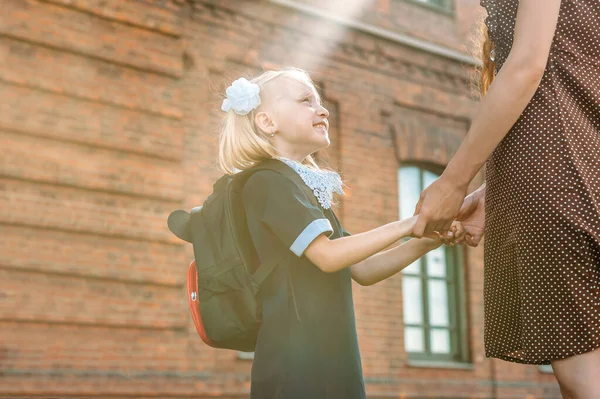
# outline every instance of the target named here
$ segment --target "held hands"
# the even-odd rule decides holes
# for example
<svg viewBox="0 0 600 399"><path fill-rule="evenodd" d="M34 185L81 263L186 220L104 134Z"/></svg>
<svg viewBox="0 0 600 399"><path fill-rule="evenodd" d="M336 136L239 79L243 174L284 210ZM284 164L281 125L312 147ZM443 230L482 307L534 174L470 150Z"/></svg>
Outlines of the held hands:
<svg viewBox="0 0 600 399"><path fill-rule="evenodd" d="M452 222L451 226L449 231L443 233L436 231L419 236L414 233L414 229L418 220L419 216L414 216L409 219L412 223L412 228L410 236L417 238L427 238L433 240L439 244L437 245L443 244L451 246L455 246L457 244L463 244L466 242L468 235L466 230L461 222L457 221Z"/></svg>
<svg viewBox="0 0 600 399"><path fill-rule="evenodd" d="M439 238L445 245L454 246L457 244L464 244L467 237L467 232L464 227L462 223L458 221L454 221L451 226L450 230L444 235L443 233L439 233ZM448 233L452 233L451 237Z"/></svg>
<svg viewBox="0 0 600 399"><path fill-rule="evenodd" d="M457 219L461 221L467 233L465 239L467 244L472 247L477 247L483 237L485 225L485 185L484 185L465 198L458 215Z"/></svg>
<svg viewBox="0 0 600 399"><path fill-rule="evenodd" d="M439 235L439 239L443 240L445 244L453 245L457 243L461 244L465 242L470 246L477 247L481 241L484 233L485 219L485 184L465 198L463 190L454 186L441 177L424 190L414 213L419 216L413 228L413 236L434 238L433 234ZM458 221L453 222L454 218Z"/></svg>
<svg viewBox="0 0 600 399"><path fill-rule="evenodd" d="M420 199L415 210L415 215L419 215L413 231L415 237L429 236L434 232L444 233L451 230L452 224L458 214L466 194L466 189L457 188L452 182L440 177L421 193Z"/></svg>
<svg viewBox="0 0 600 399"><path fill-rule="evenodd" d="M426 236L427 237L435 240L441 244L447 245L452 247L458 244L465 244L467 237L467 232L461 222L457 221L452 222L450 230L444 233L435 231L431 234Z"/></svg>

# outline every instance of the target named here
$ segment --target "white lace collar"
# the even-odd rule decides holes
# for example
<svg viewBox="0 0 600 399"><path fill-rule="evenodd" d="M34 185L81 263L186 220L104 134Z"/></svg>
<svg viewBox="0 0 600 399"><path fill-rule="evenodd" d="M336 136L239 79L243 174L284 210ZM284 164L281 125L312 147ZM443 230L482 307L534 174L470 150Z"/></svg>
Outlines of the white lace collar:
<svg viewBox="0 0 600 399"><path fill-rule="evenodd" d="M295 170L304 182L313 192L320 205L325 209L330 209L332 204L333 196L334 192L341 195L345 194L343 190L343 184L340 175L334 171L320 170L315 170L308 167L297 161L281 157L276 158L283 162Z"/></svg>

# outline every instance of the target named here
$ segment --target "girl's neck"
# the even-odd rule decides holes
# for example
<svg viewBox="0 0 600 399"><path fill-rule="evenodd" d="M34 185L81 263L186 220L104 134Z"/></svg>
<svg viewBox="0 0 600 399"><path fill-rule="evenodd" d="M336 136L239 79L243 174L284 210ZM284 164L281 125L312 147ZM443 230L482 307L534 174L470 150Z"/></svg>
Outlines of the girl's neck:
<svg viewBox="0 0 600 399"><path fill-rule="evenodd" d="M276 136L273 145L277 156L299 162L303 162L307 157L313 153L319 149L317 147L315 150L314 146L308 145L303 145L299 143L291 143Z"/></svg>
<svg viewBox="0 0 600 399"><path fill-rule="evenodd" d="M296 159L285 156L279 155L275 158L282 160L291 161L302 164L304 160L305 159Z"/></svg>
<svg viewBox="0 0 600 399"><path fill-rule="evenodd" d="M277 153L277 157L279 158L283 158L295 161L300 163L310 155L311 154L298 153L287 151L279 151L278 149Z"/></svg>

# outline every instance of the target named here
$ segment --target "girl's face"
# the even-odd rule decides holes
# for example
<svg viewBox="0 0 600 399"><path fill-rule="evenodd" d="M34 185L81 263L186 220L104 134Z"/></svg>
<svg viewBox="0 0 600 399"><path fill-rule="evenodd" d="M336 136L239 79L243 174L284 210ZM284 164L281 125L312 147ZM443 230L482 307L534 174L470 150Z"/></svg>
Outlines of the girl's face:
<svg viewBox="0 0 600 399"><path fill-rule="evenodd" d="M315 88L292 78L282 77L278 81L276 86L272 90L268 107L270 115L276 128L275 134L272 140L274 146L281 156L293 159L300 160L321 149L327 148L330 144L328 133L329 125L328 119L329 111L322 106L320 98Z"/></svg>

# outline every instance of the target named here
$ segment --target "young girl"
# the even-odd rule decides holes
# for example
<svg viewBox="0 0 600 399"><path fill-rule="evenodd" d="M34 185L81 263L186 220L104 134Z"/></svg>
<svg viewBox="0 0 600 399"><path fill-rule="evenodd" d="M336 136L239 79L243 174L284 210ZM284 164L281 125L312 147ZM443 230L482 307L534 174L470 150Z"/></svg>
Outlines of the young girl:
<svg viewBox="0 0 600 399"><path fill-rule="evenodd" d="M296 171L314 194L319 203L308 197L312 193L276 171L262 170L254 173L244 186L243 197L249 231L259 259L264 261L276 250L288 249L287 254L261 287L263 318L255 352L252 374L251 398L276 398L318 399L323 398L366 398L358 346L353 306L351 278L362 285L371 285L393 275L442 243L440 238L414 239L393 249L379 252L404 237L411 236L416 217L395 222L352 236L344 230L332 209L333 192L343 193L341 179L337 173L320 169L310 155L329 146L327 111L321 104L319 95L308 75L297 68L277 71L269 71L252 80L238 79L228 89L222 108L227 113L220 136L219 165L228 173L248 169L267 159L278 159ZM452 243L463 240L464 233L460 225L455 224Z"/></svg>

